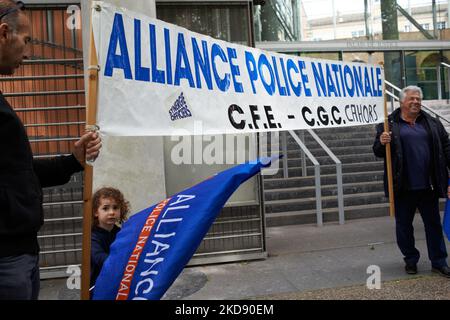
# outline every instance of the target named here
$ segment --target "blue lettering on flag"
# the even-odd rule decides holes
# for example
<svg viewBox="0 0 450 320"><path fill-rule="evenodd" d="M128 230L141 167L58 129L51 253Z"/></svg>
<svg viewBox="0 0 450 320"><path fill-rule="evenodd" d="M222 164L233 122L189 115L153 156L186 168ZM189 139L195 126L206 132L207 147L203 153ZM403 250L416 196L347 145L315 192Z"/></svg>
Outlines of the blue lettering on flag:
<svg viewBox="0 0 450 320"><path fill-rule="evenodd" d="M219 173L208 179L132 216L123 226L111 247L110 254L105 262L95 285L93 299L100 300L155 300L160 299L182 271L193 255L227 200L240 185L259 172L261 168L269 166L271 161L280 158L276 156L239 165Z"/></svg>
<svg viewBox="0 0 450 320"><path fill-rule="evenodd" d="M448 240L450 241L450 199L447 198L444 215L443 226L444 232L446 235ZM450 187L450 180L449 178L448 184Z"/></svg>

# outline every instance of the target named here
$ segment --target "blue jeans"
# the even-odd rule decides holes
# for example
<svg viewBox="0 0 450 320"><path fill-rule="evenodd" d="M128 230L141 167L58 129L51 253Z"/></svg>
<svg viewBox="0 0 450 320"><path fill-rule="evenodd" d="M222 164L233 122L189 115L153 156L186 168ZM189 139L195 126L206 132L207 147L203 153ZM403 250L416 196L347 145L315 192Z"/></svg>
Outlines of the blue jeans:
<svg viewBox="0 0 450 320"><path fill-rule="evenodd" d="M446 266L447 253L441 225L439 210L439 197L431 190L419 190L415 191L409 191L406 195L401 195L395 198L395 207L396 229L397 243L404 257L404 261L408 264L416 264L419 260L420 254L415 245L413 222L416 210L417 208L421 215L425 228L426 240L429 258L433 267L438 267Z"/></svg>
<svg viewBox="0 0 450 320"><path fill-rule="evenodd" d="M39 263L39 259L38 255L23 254L23 255L4 257L0 257L0 300L37 300L38 298L40 286Z"/></svg>

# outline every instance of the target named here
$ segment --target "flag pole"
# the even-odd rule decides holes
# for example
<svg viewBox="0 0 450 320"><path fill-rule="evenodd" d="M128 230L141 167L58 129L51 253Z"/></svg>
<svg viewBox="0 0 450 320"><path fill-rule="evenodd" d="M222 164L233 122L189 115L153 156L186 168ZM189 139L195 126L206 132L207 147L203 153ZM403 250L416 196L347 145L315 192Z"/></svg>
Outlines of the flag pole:
<svg viewBox="0 0 450 320"><path fill-rule="evenodd" d="M388 183L389 204L390 212L390 217L395 217L394 195L393 184L391 153L390 142L385 145L386 149L386 164ZM384 131L389 133L388 114L387 102L386 93L386 86L383 80L384 107Z"/></svg>
<svg viewBox="0 0 450 320"><path fill-rule="evenodd" d="M81 300L89 300L90 298L89 290L90 286L90 266L91 244L92 202L93 180L93 166L86 164L84 171L84 184L83 199L84 203L83 210L83 227L82 250L81 290ZM91 20L90 35L89 57L88 76L88 93L86 109L86 129L95 127L96 123L97 104L98 92L98 75L99 71L98 62L93 33L92 24Z"/></svg>

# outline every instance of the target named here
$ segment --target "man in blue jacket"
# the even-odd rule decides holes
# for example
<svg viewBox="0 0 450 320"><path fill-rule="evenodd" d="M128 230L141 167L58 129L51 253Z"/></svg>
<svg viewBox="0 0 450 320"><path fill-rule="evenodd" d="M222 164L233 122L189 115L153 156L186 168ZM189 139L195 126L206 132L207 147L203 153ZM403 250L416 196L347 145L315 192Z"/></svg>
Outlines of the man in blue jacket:
<svg viewBox="0 0 450 320"><path fill-rule="evenodd" d="M450 168L450 145L448 134L440 121L421 110L422 90L415 86L408 86L400 92L400 108L395 110L389 117L389 132L384 132L383 124L377 125L377 132L373 148L374 154L385 159L387 142L391 146L396 228L397 243L404 257L406 274L417 274L417 265L420 255L415 245L413 222L416 209L420 212L425 228L428 255L432 266L432 271L446 277L450 277L450 269L447 264L447 253L440 220L439 207L439 197L450 197L450 189L448 189L448 168ZM388 197L386 170L385 171L385 192Z"/></svg>
<svg viewBox="0 0 450 320"><path fill-rule="evenodd" d="M37 234L43 223L43 199L42 188L67 183L73 173L83 170L86 158L92 160L97 157L101 146L100 137L94 132L84 134L74 145L72 155L57 157L49 159L34 159L26 131L23 124L7 101L0 92L0 299L37 299L39 292L39 266L38 259L39 249ZM30 22L25 14L21 10L23 5L10 0L0 0L0 74L7 75L12 75L29 53L30 47Z"/></svg>

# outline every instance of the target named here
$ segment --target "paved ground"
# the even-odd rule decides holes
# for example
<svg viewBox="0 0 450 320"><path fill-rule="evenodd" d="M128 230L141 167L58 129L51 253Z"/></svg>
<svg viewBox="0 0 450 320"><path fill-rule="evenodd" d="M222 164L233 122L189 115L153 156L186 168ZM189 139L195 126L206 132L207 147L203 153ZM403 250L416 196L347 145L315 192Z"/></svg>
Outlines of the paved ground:
<svg viewBox="0 0 450 320"><path fill-rule="evenodd" d="M345 225L329 224L319 228L314 225L303 225L268 228L267 233L267 250L269 255L268 259L248 262L230 263L186 268L162 299L206 300L211 299L450 299L450 280L431 273L426 247L424 231L420 216L415 218L416 245L422 255L417 276L411 276L404 273L402 257L395 243L394 220L389 217L353 220L347 221ZM43 280L40 299L79 299L79 290L68 290L66 284L66 279ZM374 274L369 267L380 271L381 288L369 290L366 286L367 279ZM376 281L368 281L375 285Z"/></svg>
<svg viewBox="0 0 450 320"><path fill-rule="evenodd" d="M389 281L381 283L380 289L368 289L366 285L351 286L347 287L322 289L311 291L269 295L254 298L260 300L450 300L450 280L444 279L436 274L432 276L417 276L410 279L397 280Z"/></svg>

